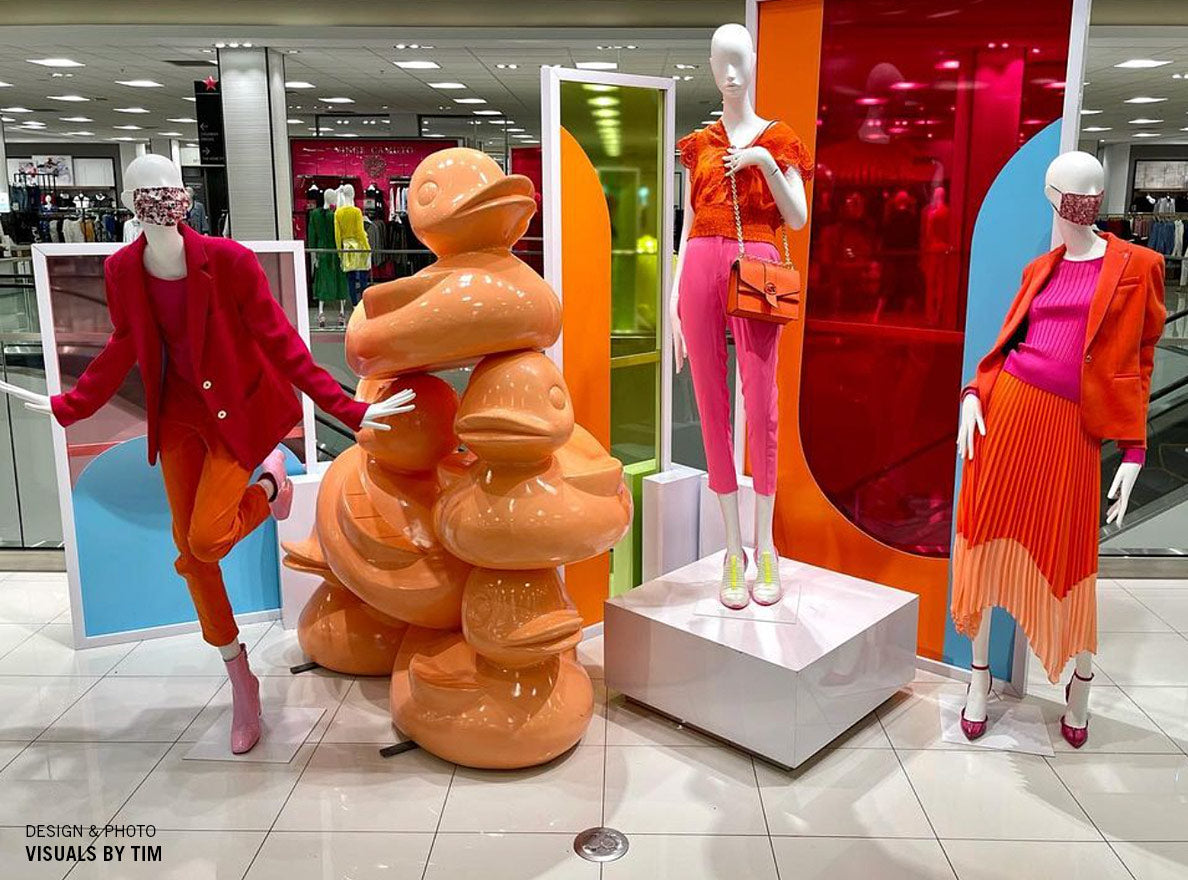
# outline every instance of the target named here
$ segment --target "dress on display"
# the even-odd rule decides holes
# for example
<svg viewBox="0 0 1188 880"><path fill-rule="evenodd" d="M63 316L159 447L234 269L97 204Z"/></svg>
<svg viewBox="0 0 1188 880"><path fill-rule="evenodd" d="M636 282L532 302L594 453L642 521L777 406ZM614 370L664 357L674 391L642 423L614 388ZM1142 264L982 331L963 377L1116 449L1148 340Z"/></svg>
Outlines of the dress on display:
<svg viewBox="0 0 1188 880"><path fill-rule="evenodd" d="M314 260L313 294L315 299L322 303L343 301L348 299L346 281L336 249L334 214L334 209L316 208L310 211L307 232L307 246L311 249L321 249L325 252L313 254Z"/></svg>
<svg viewBox="0 0 1188 880"><path fill-rule="evenodd" d="M365 227L361 210L353 205L346 205L336 209L334 218L336 242L340 255L342 268L347 274L347 290L351 303L357 306L369 278L371 262L371 247Z"/></svg>
<svg viewBox="0 0 1188 880"><path fill-rule="evenodd" d="M976 380L965 392L978 394L986 411L986 436L977 438L974 459L965 463L958 507L951 611L957 631L971 637L977 634L986 607L1005 608L1022 628L1051 681L1055 682L1069 659L1082 651L1097 651L1096 596L1102 441L1113 438L1124 451L1123 461L1144 462L1146 415L1154 345L1163 329L1163 260L1152 252L1108 235L1106 257L1082 262L1066 261L1061 247L1029 265L996 346L980 363Z"/></svg>
<svg viewBox="0 0 1188 880"><path fill-rule="evenodd" d="M730 325L741 375L755 492L767 496L775 493L777 454L777 393L775 376L780 325L727 315L727 282L739 248L730 185L724 173L723 158L731 142L721 121L683 137L677 144L682 164L689 170L691 206L695 215L683 258L678 305L701 423L711 490L722 495L737 490L727 375L726 325ZM782 217L759 167L741 168L736 175L740 217L746 252L768 260L782 260L777 243L783 244ZM767 148L782 173L793 167L806 182L814 169L810 153L790 127L781 122L773 122L749 144Z"/></svg>

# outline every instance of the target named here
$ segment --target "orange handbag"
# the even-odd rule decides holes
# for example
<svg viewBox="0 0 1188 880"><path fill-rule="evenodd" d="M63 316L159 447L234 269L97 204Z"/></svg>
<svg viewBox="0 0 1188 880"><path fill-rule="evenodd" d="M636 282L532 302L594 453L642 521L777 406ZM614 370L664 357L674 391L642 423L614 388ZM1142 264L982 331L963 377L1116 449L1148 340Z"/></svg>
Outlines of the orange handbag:
<svg viewBox="0 0 1188 880"><path fill-rule="evenodd" d="M783 324L800 318L801 275L791 262L785 226L781 226L784 263L767 260L745 253L740 212L735 177L731 174L730 181L739 250L739 254L732 266L728 286L727 312L730 316Z"/></svg>

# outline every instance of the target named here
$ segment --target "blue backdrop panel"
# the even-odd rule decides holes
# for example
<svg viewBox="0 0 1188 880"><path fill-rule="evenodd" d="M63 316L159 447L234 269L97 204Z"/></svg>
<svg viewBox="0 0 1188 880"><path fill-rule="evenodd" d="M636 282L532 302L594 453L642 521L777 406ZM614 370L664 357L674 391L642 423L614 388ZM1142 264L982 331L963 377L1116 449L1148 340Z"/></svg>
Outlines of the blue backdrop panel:
<svg viewBox="0 0 1188 880"><path fill-rule="evenodd" d="M1043 179L1048 165L1059 153L1061 122L1053 122L1026 143L1005 165L988 191L977 217L971 244L963 372L966 381L972 379L978 362L993 345L1018 289L1023 268L1036 257L1050 250L1053 212L1043 193ZM991 638L991 663L993 675L1005 680L1010 677L1015 628L1009 616L999 608L993 612ZM956 632L950 616L946 618L944 661L964 668L971 663L970 641ZM956 478L957 498L960 492L961 468L958 464Z"/></svg>
<svg viewBox="0 0 1188 880"><path fill-rule="evenodd" d="M171 518L159 468L148 466L145 437L138 437L113 446L88 464L73 490L73 506L86 636L96 636L197 621L185 582L173 569L177 551L172 539ZM236 614L279 608L279 585L275 522L270 518L233 549L221 564L229 597ZM299 461L287 451L289 473L301 471Z"/></svg>

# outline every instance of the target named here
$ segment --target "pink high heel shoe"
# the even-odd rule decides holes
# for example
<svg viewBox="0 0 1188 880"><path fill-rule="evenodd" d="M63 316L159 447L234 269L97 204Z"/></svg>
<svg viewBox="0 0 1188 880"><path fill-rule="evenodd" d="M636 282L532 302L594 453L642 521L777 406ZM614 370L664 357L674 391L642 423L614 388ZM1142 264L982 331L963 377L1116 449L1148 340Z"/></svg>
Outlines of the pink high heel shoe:
<svg viewBox="0 0 1188 880"><path fill-rule="evenodd" d="M231 751L235 754L242 754L251 750L260 738L261 730L260 718L261 714L258 679L250 670L246 646L241 644L239 653L234 659L225 662L232 688L233 712L231 734Z"/></svg>
<svg viewBox="0 0 1188 880"><path fill-rule="evenodd" d="M1060 720L1061 733L1066 742L1075 749L1079 749L1084 746L1088 738L1088 714L1087 714L1085 727L1074 727L1067 724L1063 715ZM1065 700L1067 704L1074 678L1084 682L1089 682L1093 680L1095 674L1091 674L1088 678L1081 677L1074 668L1073 675L1066 686L1065 693Z"/></svg>
<svg viewBox="0 0 1188 880"><path fill-rule="evenodd" d="M960 725L963 733L967 739L972 742L983 736L987 729L988 719L983 719L979 721L973 721L966 719L964 705L961 711ZM989 665L983 665L971 664L971 670L989 670ZM988 683L987 694L992 690L992 675Z"/></svg>
<svg viewBox="0 0 1188 880"><path fill-rule="evenodd" d="M269 454L262 464L263 471L272 481L276 490L269 503L273 515L276 520L285 520L289 515L292 504L294 491L292 482L287 475L284 452L278 448Z"/></svg>

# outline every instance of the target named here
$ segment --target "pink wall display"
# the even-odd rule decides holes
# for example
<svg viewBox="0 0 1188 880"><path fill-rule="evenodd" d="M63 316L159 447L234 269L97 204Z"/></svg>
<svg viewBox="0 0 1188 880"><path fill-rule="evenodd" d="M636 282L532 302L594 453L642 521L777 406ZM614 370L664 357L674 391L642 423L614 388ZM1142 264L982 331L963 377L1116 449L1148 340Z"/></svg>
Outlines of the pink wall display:
<svg viewBox="0 0 1188 880"><path fill-rule="evenodd" d="M297 203L303 203L308 182L303 181L303 177L331 175L360 179L362 187L356 187L356 203L362 203L362 190L372 183L386 190L390 179L394 177L408 177L425 157L436 151L458 145L453 139L295 139L290 142L292 173Z"/></svg>

